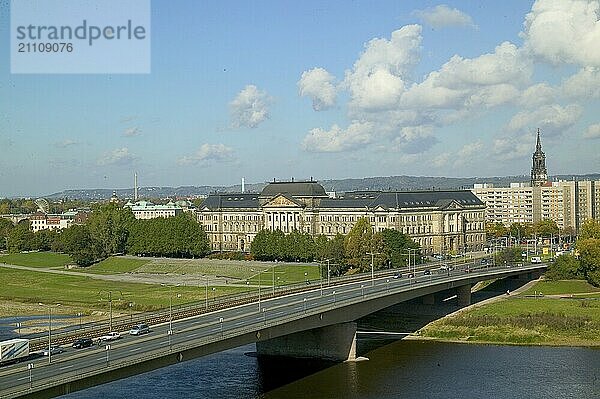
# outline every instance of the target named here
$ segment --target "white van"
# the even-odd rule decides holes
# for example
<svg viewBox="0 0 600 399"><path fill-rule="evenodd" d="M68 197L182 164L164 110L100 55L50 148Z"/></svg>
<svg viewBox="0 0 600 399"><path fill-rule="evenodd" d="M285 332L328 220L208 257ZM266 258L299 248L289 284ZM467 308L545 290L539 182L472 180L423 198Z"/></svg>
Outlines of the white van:
<svg viewBox="0 0 600 399"><path fill-rule="evenodd" d="M151 332L150 331L149 326L146 324L140 324L132 327L129 332L130 335L139 335L143 334Z"/></svg>
<svg viewBox="0 0 600 399"><path fill-rule="evenodd" d="M541 258L536 256L535 256L531 258L531 263L542 263Z"/></svg>

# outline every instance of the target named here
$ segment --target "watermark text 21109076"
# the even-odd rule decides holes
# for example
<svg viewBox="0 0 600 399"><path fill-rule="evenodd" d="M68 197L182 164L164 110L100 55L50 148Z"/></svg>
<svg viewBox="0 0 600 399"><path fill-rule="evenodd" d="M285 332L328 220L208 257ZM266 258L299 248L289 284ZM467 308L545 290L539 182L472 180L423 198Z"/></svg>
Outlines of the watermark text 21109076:
<svg viewBox="0 0 600 399"><path fill-rule="evenodd" d="M25 1L11 0L11 73L150 73L150 0L31 0Z"/></svg>

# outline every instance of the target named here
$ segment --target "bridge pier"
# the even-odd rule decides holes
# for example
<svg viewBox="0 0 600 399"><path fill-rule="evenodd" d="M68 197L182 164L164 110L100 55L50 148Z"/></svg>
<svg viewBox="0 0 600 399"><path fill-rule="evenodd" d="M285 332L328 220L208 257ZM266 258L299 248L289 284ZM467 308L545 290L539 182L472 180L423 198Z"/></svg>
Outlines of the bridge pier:
<svg viewBox="0 0 600 399"><path fill-rule="evenodd" d="M457 295L457 299L458 305L462 307L467 306L471 304L471 284L468 284L460 286L456 288Z"/></svg>
<svg viewBox="0 0 600 399"><path fill-rule="evenodd" d="M317 358L337 361L356 360L356 337L357 323L353 322L347 322L295 333L263 341L256 342L257 351L258 355L280 356L300 358Z"/></svg>

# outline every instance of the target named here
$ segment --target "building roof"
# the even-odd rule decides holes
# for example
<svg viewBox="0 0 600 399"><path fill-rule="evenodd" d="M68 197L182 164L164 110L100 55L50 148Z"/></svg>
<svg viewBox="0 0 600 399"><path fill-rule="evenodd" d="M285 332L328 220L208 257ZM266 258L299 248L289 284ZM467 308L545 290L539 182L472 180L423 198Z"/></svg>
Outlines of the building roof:
<svg viewBox="0 0 600 399"><path fill-rule="evenodd" d="M463 206L484 206L483 202L470 191L437 191L403 192L362 191L348 192L342 197L336 198L322 197L316 207L324 209L332 209L336 208L355 209L362 208L372 210L381 207L387 209L403 209L426 208L442 209L455 202ZM254 193L233 193L229 194L210 194L201 205L200 209L207 208L211 210L226 209L260 209L259 195ZM282 195L293 200L294 196L287 193L276 193Z"/></svg>
<svg viewBox="0 0 600 399"><path fill-rule="evenodd" d="M260 197L273 197L279 194L287 194L296 197L328 197L322 185L315 181L302 181L300 182L271 182L261 191Z"/></svg>
<svg viewBox="0 0 600 399"><path fill-rule="evenodd" d="M201 203L200 209L207 208L214 210L224 208L259 208L258 194L254 193L232 193L228 194L211 194Z"/></svg>
<svg viewBox="0 0 600 399"><path fill-rule="evenodd" d="M470 191L434 191L400 192L360 191L346 193L343 197L332 199L330 198L321 200L320 205L321 208L364 208L373 209L380 207L388 209L417 208L444 208L454 201L463 206L483 206L484 204L481 200Z"/></svg>

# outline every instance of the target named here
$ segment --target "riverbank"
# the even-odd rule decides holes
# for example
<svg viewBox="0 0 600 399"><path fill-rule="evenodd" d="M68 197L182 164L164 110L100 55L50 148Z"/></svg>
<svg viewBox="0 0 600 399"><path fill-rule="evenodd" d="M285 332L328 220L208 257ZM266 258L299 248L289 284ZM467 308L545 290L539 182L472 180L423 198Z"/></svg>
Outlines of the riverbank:
<svg viewBox="0 0 600 399"><path fill-rule="evenodd" d="M577 346L600 347L600 289L592 286L583 281L568 281L548 282L542 280L524 288L521 292L499 297L495 300L473 305L429 324L409 338L448 342L524 345ZM544 291L552 295L543 295Z"/></svg>

